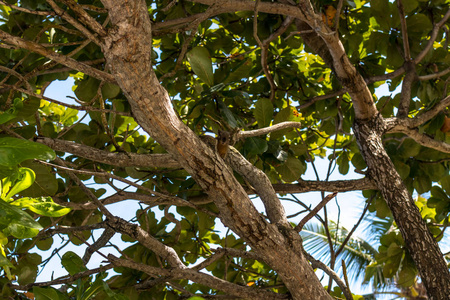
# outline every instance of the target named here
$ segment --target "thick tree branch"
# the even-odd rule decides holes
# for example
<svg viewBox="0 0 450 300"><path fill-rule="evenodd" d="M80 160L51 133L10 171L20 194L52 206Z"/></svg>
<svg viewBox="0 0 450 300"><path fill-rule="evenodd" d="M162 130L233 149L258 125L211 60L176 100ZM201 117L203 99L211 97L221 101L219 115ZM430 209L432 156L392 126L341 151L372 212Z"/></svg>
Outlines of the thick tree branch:
<svg viewBox="0 0 450 300"><path fill-rule="evenodd" d="M180 168L180 164L169 154L147 154L125 153L114 153L104 150L102 150L92 147L63 140L53 139L45 137L38 137L36 141L48 146L56 151L66 152L71 153L96 162L111 164L115 166L124 167L156 168L166 168L171 169Z"/></svg>
<svg viewBox="0 0 450 300"><path fill-rule="evenodd" d="M187 170L208 195L213 199L220 212L222 222L249 243L257 253L265 257L265 261L274 268L293 295L299 298L306 293L315 294L323 298L330 297L322 288L318 279L302 254L300 237L293 231L288 222L275 225L269 224L253 205L247 195L220 156L202 142L195 133L182 123L172 106L171 100L167 92L160 84L151 67L151 25L145 1L102 0L102 2L107 9L114 29L107 37L102 48L111 70L128 99L137 122L170 153L177 159L182 167ZM276 257L273 249L277 249Z"/></svg>
<svg viewBox="0 0 450 300"><path fill-rule="evenodd" d="M286 216L284 209L273 188L270 181L263 171L257 168L243 157L234 147L230 147L229 154L227 160L232 168L250 183L259 195L265 207L265 210L268 217L272 224L284 224L288 222Z"/></svg>
<svg viewBox="0 0 450 300"><path fill-rule="evenodd" d="M408 116L410 107L411 95L412 84L416 78L416 72L414 63L411 61L405 61L405 63L404 67L406 71L406 74L403 80L402 87L400 102L397 115L399 118L403 118L407 116Z"/></svg>
<svg viewBox="0 0 450 300"><path fill-rule="evenodd" d="M444 109L450 105L450 95L443 99L432 108L431 109L419 114L411 119L388 118L385 120L386 126L386 133L401 132L405 130L416 128L430 120L437 115Z"/></svg>
<svg viewBox="0 0 450 300"><path fill-rule="evenodd" d="M410 51L408 36L406 20L405 14L402 2L402 0L396 0L401 24L402 32L403 45L404 55L404 60L408 62L409 61L411 60L411 56Z"/></svg>
<svg viewBox="0 0 450 300"><path fill-rule="evenodd" d="M418 133L420 132L416 129L412 129L403 127L398 127L394 130L390 130L391 134L393 132L398 132L406 134L408 136L413 139L419 144L425 147L431 148L439 151L445 153L450 153L450 144L440 141L438 141L424 134Z"/></svg>
<svg viewBox="0 0 450 300"><path fill-rule="evenodd" d="M187 279L210 287L224 292L230 295L241 298L266 299L286 299L288 295L282 295L271 292L234 284L208 274L202 273L192 269L182 268L163 269L137 263L133 261L118 258L111 254L107 258L116 266L121 266L144 272L153 277L164 276L173 279Z"/></svg>
<svg viewBox="0 0 450 300"><path fill-rule="evenodd" d="M423 81L429 80L442 77L450 72L450 67L442 71L426 75L418 76L418 80Z"/></svg>
<svg viewBox="0 0 450 300"><path fill-rule="evenodd" d="M187 268L184 264L180 259L174 249L160 242L139 226L135 224L130 223L120 218L116 217L113 217L106 220L108 226L116 232L126 234L140 242L142 245L167 261L171 267L179 270Z"/></svg>

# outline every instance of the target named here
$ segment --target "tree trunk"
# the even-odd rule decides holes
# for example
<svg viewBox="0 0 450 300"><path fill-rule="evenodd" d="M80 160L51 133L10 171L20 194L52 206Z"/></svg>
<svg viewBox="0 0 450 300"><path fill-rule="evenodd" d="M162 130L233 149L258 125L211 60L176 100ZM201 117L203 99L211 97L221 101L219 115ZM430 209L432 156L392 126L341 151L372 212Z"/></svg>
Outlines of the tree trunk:
<svg viewBox="0 0 450 300"><path fill-rule="evenodd" d="M172 106L168 93L160 84L151 67L151 25L145 1L125 1L103 0L103 4L108 9L113 27L109 36L105 38L103 49L106 59L112 73L125 94L132 108L132 112L138 123L174 157L193 177L203 189L214 201L219 210L222 222L244 239L261 258L276 271L295 299L333 299L324 289L303 253L300 236L292 229L282 211L283 218L275 224L269 224L255 208L245 192L219 155L204 144L179 118Z"/></svg>
<svg viewBox="0 0 450 300"><path fill-rule="evenodd" d="M369 177L375 181L378 187L387 203L400 230L406 245L419 271L422 280L427 290L430 299L449 299L450 291L450 274L439 247L422 218L419 210L411 197L384 148L381 137L385 130L385 123L381 116L379 115L369 120L357 120L354 131L362 154L368 166Z"/></svg>

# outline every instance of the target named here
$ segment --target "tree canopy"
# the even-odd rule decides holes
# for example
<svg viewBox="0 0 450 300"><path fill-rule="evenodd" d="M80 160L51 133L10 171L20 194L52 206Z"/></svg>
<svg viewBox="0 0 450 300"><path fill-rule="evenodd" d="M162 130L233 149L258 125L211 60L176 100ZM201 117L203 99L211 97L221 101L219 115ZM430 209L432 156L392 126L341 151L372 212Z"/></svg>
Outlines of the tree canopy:
<svg viewBox="0 0 450 300"><path fill-rule="evenodd" d="M450 105L449 0L377 0L373 1L289 0L157 0L153 1L95 0L0 0L0 195L0 277L2 298L11 299L202 299L334 299L362 299L352 293L351 278L363 275L363 280L376 288L395 287L400 295L411 298L428 295L429 299L448 299L450 292L449 253L442 254L438 242L442 240L450 218ZM328 218L326 206L336 195L359 190L366 201L359 221L349 231ZM53 81L73 79L74 102L46 97L44 92ZM47 256L56 255L69 275L43 282L36 279L39 272L49 272ZM139 205L131 220L111 211L110 205L131 200ZM329 160L326 179L302 180L307 168L316 171L317 159ZM353 235L367 213L377 217L368 226L369 240ZM302 192L321 192L322 200L313 207L304 204ZM352 168L362 176L358 179L328 180L333 171L346 176ZM375 89L387 83L391 95L378 97ZM296 203L297 210L285 212L283 199ZM261 214L252 202L257 196L266 210ZM93 254L102 256L103 262L87 266ZM82 256L70 250L79 245L87 247ZM229 230L218 234L216 228L219 221ZM124 242L117 245L110 241L115 235ZM326 280L317 277L316 269L324 273ZM291 218L301 215L300 223Z"/></svg>

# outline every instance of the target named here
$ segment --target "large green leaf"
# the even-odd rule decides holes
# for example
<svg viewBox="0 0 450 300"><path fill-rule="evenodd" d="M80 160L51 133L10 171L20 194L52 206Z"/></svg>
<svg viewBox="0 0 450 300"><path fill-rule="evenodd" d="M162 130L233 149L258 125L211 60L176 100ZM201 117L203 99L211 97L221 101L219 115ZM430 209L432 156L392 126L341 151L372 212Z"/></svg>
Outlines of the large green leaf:
<svg viewBox="0 0 450 300"><path fill-rule="evenodd" d="M280 174L281 175L283 180L287 182L292 182L298 180L303 173L304 173L306 169L304 164L298 159L294 157L288 157L288 158L285 162L285 163L280 166L276 167L276 169Z"/></svg>
<svg viewBox="0 0 450 300"><path fill-rule="evenodd" d="M1 180L1 184L0 189L1 198L9 203L11 197L24 190L31 186L35 180L35 174L32 169L26 168L19 168L16 174L12 177L7 177Z"/></svg>
<svg viewBox="0 0 450 300"><path fill-rule="evenodd" d="M33 219L30 215L23 211L18 208L11 205L0 199L0 229L7 235L11 235L17 238L21 239L34 237L38 233L42 226Z"/></svg>
<svg viewBox="0 0 450 300"><path fill-rule="evenodd" d="M81 258L75 253L71 251L68 251L62 256L61 263L63 266L69 273L71 275L87 270Z"/></svg>
<svg viewBox="0 0 450 300"><path fill-rule="evenodd" d="M50 287L44 288L37 287L33 287L33 294L35 295L35 299L38 300L57 300L62 299L56 290Z"/></svg>
<svg viewBox="0 0 450 300"><path fill-rule="evenodd" d="M214 78L213 74L212 61L208 50L204 47L199 46L194 48L187 53L187 58L189 62L194 73L204 82L210 86L214 86Z"/></svg>
<svg viewBox="0 0 450 300"><path fill-rule="evenodd" d="M54 217L60 217L69 213L71 209L60 205L56 203L54 203L51 197L45 197L33 198L25 197L12 202L11 204L18 207L22 208L26 208L34 212L43 216Z"/></svg>
<svg viewBox="0 0 450 300"><path fill-rule="evenodd" d="M45 145L38 143L20 139L9 137L0 138L0 165L5 166L11 167L16 165L26 160L34 158L44 160L52 160L56 157L54 151Z"/></svg>
<svg viewBox="0 0 450 300"><path fill-rule="evenodd" d="M254 115L257 122L259 128L265 127L269 126L272 119L274 108L273 110L273 105L269 98L261 98L256 102L255 106Z"/></svg>

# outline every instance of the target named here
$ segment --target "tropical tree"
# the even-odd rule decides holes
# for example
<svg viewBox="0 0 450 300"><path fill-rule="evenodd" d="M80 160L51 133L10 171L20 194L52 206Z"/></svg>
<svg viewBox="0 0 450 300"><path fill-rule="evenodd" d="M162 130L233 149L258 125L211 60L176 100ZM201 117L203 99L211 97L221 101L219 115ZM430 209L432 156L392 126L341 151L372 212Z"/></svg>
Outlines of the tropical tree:
<svg viewBox="0 0 450 300"><path fill-rule="evenodd" d="M1 293L8 298L30 290L37 296L55 299L78 298L157 299L195 296L270 299L284 298L307 299L353 298L348 284L335 273L333 262L328 266L304 251L299 231L339 192L361 190L370 203L367 208L382 217L392 216L398 229L379 241L385 278L402 272L407 279L419 275L431 299L446 299L450 293L450 272L438 244L447 225L450 211L449 141L450 121L448 30L450 13L447 0L423 1L414 0L338 1L166 0L147 1L101 0L8 0L0 1L2 16L0 27L0 72L1 133L8 148L20 140L43 144L57 153L52 161L40 158L12 163L9 156L2 165L2 177L14 178L21 168L30 168L37 176L29 190L17 191L13 198L44 196L73 210L64 216L33 215L43 228L37 236L2 236L3 264L11 270L2 280L7 284ZM42 259L33 249L49 250L55 236L61 236L67 244L88 246L82 258L67 249L60 259L69 276L38 283L35 276ZM331 192L314 208L307 207L300 223L289 222L279 196L309 191ZM76 105L45 96L45 90L53 81L73 78ZM307 168L315 168L315 159L327 157L330 162L326 180L306 181L301 178ZM141 204L133 219L125 220L107 206L130 199ZM336 165L339 172L346 175L351 165L364 177L332 182L328 177ZM86 268L93 252L104 256L105 264ZM387 82L392 96L377 98L374 89ZM331 278L326 290L312 268L320 268ZM248 195L258 195L265 207L265 214L258 212ZM224 237L214 232L214 226L220 220L229 230ZM415 203L410 195L430 192L432 197ZM129 246L115 245L108 241L117 233ZM100 238L92 240L93 232L101 232ZM19 211L34 211L23 205ZM58 291L50 286L66 285ZM331 244L330 228L325 228ZM165 217L155 216L160 209ZM340 289L330 290L335 282Z"/></svg>

